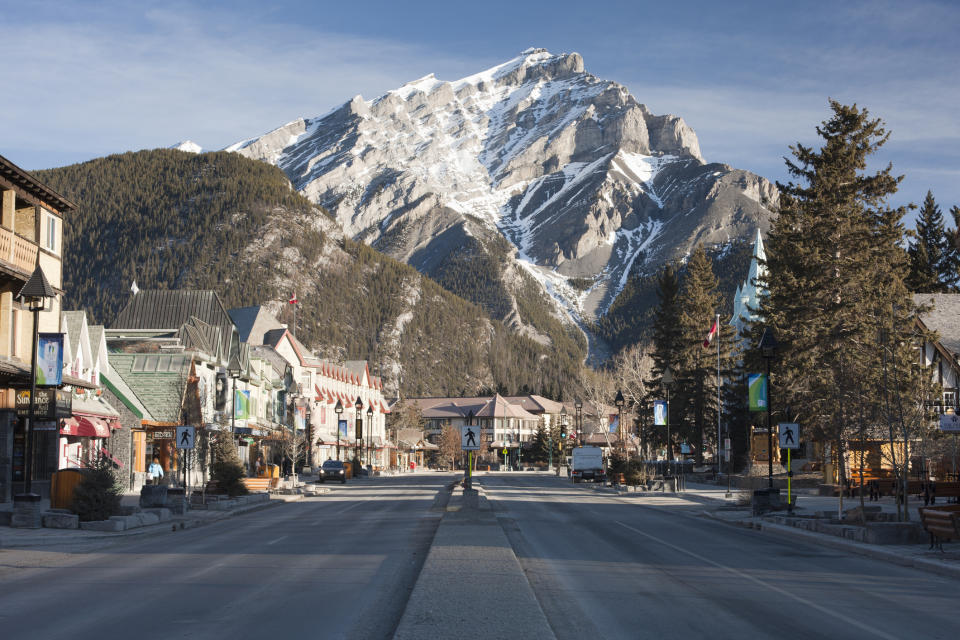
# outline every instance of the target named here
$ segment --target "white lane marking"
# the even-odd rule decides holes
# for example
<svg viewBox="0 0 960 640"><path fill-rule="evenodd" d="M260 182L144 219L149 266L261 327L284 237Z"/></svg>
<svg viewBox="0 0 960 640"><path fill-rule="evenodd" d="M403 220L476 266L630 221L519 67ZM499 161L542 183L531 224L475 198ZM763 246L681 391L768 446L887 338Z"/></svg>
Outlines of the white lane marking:
<svg viewBox="0 0 960 640"><path fill-rule="evenodd" d="M336 514L340 514L361 505L362 504L367 501L358 502L360 501L353 503L342 509L335 511Z"/></svg>
<svg viewBox="0 0 960 640"><path fill-rule="evenodd" d="M289 535L285 535L266 543L268 545L273 545L287 538L288 536Z"/></svg>
<svg viewBox="0 0 960 640"><path fill-rule="evenodd" d="M615 521L615 523L631 531L686 555L755 583L762 587L778 593L850 625L860 628L876 637L884 638L890 640L897 640L897 637L885 633L878 629L813 602L770 583L750 575L742 571L721 564L696 553L680 547L619 521Z"/></svg>

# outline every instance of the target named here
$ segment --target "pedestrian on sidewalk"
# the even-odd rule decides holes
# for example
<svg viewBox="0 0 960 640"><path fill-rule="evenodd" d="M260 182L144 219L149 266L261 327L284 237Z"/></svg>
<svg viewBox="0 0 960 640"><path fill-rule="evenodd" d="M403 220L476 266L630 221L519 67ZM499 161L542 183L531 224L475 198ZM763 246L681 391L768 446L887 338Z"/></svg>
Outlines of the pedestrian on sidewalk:
<svg viewBox="0 0 960 640"><path fill-rule="evenodd" d="M154 456L151 463L148 468L148 478L151 484L160 484L160 480L164 477L164 472L157 456Z"/></svg>

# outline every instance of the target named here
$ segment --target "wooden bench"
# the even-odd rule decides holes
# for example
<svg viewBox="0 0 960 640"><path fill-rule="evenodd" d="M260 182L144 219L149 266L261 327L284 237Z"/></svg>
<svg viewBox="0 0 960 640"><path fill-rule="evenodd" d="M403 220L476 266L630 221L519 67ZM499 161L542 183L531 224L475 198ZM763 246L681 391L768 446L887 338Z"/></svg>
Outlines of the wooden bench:
<svg viewBox="0 0 960 640"><path fill-rule="evenodd" d="M242 479L249 492L268 492L276 489L279 483L279 478L261 477L255 478L244 478Z"/></svg>
<svg viewBox="0 0 960 640"><path fill-rule="evenodd" d="M930 536L930 549L938 548L943 551L942 542L960 539L960 505L944 505L942 506L922 507L918 509L923 527Z"/></svg>

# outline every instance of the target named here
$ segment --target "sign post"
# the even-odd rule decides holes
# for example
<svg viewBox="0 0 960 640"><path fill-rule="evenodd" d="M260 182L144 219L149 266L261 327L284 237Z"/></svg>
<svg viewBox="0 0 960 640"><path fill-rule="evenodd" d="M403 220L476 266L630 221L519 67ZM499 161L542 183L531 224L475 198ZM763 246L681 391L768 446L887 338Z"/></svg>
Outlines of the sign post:
<svg viewBox="0 0 960 640"><path fill-rule="evenodd" d="M468 461L464 485L466 490L472 489L472 452L480 449L478 441L479 428L474 425L465 425L461 427L461 449L468 452Z"/></svg>
<svg viewBox="0 0 960 640"><path fill-rule="evenodd" d="M791 513L793 506L792 499L792 465L791 454L793 449L799 448L799 425L796 423L779 423L778 428L779 432L780 448L787 449L788 459L787 471L788 481L788 509Z"/></svg>
<svg viewBox="0 0 960 640"><path fill-rule="evenodd" d="M195 426L182 425L176 427L176 446L180 451L181 459L183 463L184 479L184 486L185 496L188 489L189 457L189 451L195 448Z"/></svg>

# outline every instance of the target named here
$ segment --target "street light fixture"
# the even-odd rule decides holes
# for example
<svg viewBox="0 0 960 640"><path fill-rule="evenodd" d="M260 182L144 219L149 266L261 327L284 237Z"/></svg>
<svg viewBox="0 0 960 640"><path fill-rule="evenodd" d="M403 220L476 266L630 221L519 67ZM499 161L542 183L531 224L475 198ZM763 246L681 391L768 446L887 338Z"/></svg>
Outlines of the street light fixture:
<svg viewBox="0 0 960 640"><path fill-rule="evenodd" d="M361 462L360 457L362 450L363 433L362 420L361 416L363 407L362 399L358 396L354 406L355 410L355 446L354 450L356 463Z"/></svg>
<svg viewBox="0 0 960 640"><path fill-rule="evenodd" d="M669 365L664 370L661 379L666 391L666 416L667 438L667 446L668 468L672 476L672 450L670 432L670 389L674 381L673 375Z"/></svg>
<svg viewBox="0 0 960 640"><path fill-rule="evenodd" d="M771 410L770 393L771 384L770 375L770 362L775 357L777 346L777 342L772 328L768 327L764 329L760 342L760 348L761 354L766 362L766 393L768 440L768 488L773 489L772 473L773 469L773 444Z"/></svg>
<svg viewBox="0 0 960 640"><path fill-rule="evenodd" d="M24 430L24 493L18 497L27 502L39 502L39 496L32 493L33 457L32 435L31 431L34 425L35 412L38 337L39 331L39 313L46 308L47 301L56 297L56 293L47 280L39 263L31 276L18 294L18 298L26 304L29 311L33 312L33 330L31 354L30 395L28 415Z"/></svg>
<svg viewBox="0 0 960 640"><path fill-rule="evenodd" d="M231 434L235 433L236 400L237 396L236 388L237 380L241 374L241 368L236 351L231 356L228 368L228 374L232 381L231 416Z"/></svg>
<svg viewBox="0 0 960 640"><path fill-rule="evenodd" d="M335 407L334 411L337 417L336 432L336 453L338 462L341 458L340 449L340 417L344 410L344 408L340 399L338 399Z"/></svg>

